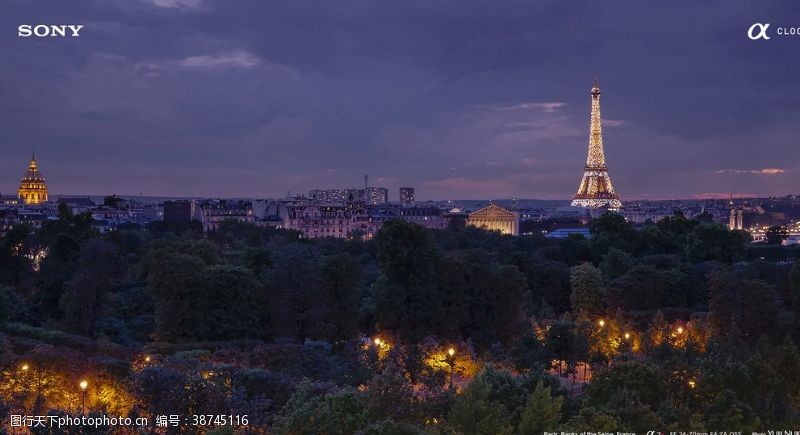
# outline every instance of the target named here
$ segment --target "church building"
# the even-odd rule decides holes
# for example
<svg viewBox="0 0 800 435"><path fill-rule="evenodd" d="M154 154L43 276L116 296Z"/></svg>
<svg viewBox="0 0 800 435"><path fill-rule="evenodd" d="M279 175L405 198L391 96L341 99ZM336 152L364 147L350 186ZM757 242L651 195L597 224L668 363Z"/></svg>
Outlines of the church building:
<svg viewBox="0 0 800 435"><path fill-rule="evenodd" d="M43 177L39 171L35 158L32 154L28 169L22 178L18 192L18 196L23 203L27 204L36 205L45 203L48 199L48 191Z"/></svg>

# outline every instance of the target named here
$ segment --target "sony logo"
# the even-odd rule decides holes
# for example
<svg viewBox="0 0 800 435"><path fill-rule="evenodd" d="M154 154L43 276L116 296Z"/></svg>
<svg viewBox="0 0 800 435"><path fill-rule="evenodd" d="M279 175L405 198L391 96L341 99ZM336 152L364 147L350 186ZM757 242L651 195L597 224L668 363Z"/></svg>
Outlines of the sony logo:
<svg viewBox="0 0 800 435"><path fill-rule="evenodd" d="M84 26L82 25L52 25L40 24L36 25L26 24L18 26L18 37L67 37L68 35L72 37L80 37L80 32Z"/></svg>

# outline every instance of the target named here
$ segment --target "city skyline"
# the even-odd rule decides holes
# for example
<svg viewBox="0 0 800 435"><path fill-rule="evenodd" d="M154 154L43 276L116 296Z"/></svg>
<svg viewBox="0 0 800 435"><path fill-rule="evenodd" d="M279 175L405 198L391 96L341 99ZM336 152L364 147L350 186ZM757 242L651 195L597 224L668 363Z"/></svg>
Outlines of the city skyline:
<svg viewBox="0 0 800 435"><path fill-rule="evenodd" d="M609 3L598 9L550 3L530 4L499 2L487 13L477 1L464 3L456 10L443 4L413 3L377 6L349 1L346 9L319 2L312 6L255 4L235 10L207 0L142 0L135 2L88 2L77 4L11 3L1 18L0 50L6 61L0 75L0 138L3 144L1 193L14 194L31 151L35 150L52 195L126 195L208 197L274 197L336 187L358 187L363 173L370 173L371 185L387 187L394 201L401 186L414 186L418 200L512 198L569 200L585 161L589 105L585 97L596 74L603 89L605 149L621 199L791 195L798 183L796 138L800 132L800 115L793 100L800 37L755 41L746 38L752 22L780 22L790 9L789 3L718 6L707 11L718 19L698 24L695 3L683 2L662 6ZM13 30L22 23L83 23L81 37L71 40L36 40L17 37Z"/></svg>

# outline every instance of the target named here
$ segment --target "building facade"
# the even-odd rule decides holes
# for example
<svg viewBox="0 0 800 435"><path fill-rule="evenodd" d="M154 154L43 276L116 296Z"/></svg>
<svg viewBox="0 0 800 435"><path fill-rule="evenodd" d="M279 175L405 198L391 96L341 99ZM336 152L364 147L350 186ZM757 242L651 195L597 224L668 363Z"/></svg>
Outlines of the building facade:
<svg viewBox="0 0 800 435"><path fill-rule="evenodd" d="M48 201L48 192L45 180L39 171L37 162L32 154L28 169L23 176L18 191L18 196L24 204L37 205L42 204Z"/></svg>
<svg viewBox="0 0 800 435"><path fill-rule="evenodd" d="M409 206L414 204L415 200L415 189L412 187L399 187L399 197L400 203L404 206Z"/></svg>
<svg viewBox="0 0 800 435"><path fill-rule="evenodd" d="M492 231L500 231L501 233L515 236L519 234L519 217L518 213L510 211L494 204L488 206L468 214L467 220L467 224L473 226L486 229Z"/></svg>
<svg viewBox="0 0 800 435"><path fill-rule="evenodd" d="M196 202L189 200L172 200L163 202L163 220L167 222L178 223L188 223L196 217Z"/></svg>
<svg viewBox="0 0 800 435"><path fill-rule="evenodd" d="M366 203L373 205L377 205L384 204L388 202L388 189L383 187L365 187L365 193L364 197Z"/></svg>
<svg viewBox="0 0 800 435"><path fill-rule="evenodd" d="M399 217L403 220L417 224L428 229L437 230L445 229L447 227L442 210L437 207L404 207L399 209Z"/></svg>
<svg viewBox="0 0 800 435"><path fill-rule="evenodd" d="M209 200L204 202L200 206L200 211L202 227L204 232L217 230L223 221L231 219L246 223L255 223L252 205L249 201L225 200Z"/></svg>
<svg viewBox="0 0 800 435"><path fill-rule="evenodd" d="M308 203L287 205L283 214L283 228L299 231L307 238L322 238L326 237L341 238L348 238L352 227L352 210L346 203L332 204Z"/></svg>

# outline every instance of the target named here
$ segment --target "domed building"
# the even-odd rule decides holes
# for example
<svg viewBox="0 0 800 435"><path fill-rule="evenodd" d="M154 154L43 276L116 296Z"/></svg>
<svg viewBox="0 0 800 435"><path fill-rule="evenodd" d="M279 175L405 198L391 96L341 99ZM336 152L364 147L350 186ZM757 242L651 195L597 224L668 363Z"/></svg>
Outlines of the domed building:
<svg viewBox="0 0 800 435"><path fill-rule="evenodd" d="M33 154L27 171L22 178L18 193L20 200L26 204L41 204L47 202L48 198L48 192L45 181L38 169L37 163Z"/></svg>

